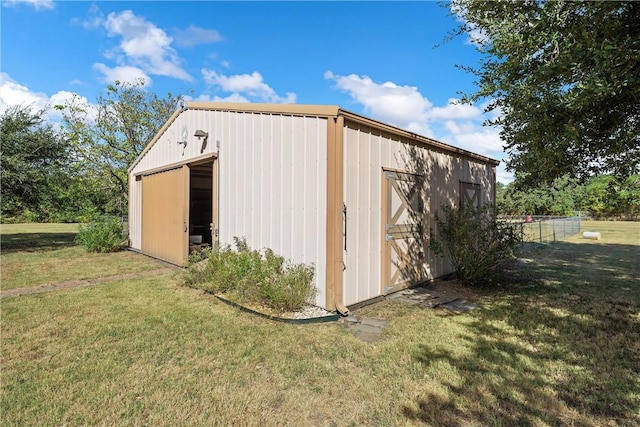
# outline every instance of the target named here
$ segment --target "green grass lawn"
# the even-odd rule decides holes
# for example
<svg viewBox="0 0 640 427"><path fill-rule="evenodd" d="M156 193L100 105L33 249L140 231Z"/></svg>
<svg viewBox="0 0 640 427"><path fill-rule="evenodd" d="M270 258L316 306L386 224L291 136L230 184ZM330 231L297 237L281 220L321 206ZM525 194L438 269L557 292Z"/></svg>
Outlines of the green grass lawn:
<svg viewBox="0 0 640 427"><path fill-rule="evenodd" d="M598 426L640 426L640 276L638 268L640 223L583 223L583 230L602 232L602 241L588 241L576 236L569 241L528 252L504 288L476 291L477 309L457 316L445 310L424 310L388 300L359 310L358 314L390 320L383 340L374 344L361 342L337 323L299 326L276 323L236 310L205 294L176 285L171 275L112 282L98 286L2 299L1 364L2 373L0 422L3 426L50 425L337 425L532 426L563 425ZM115 258L96 259L106 270Z"/></svg>
<svg viewBox="0 0 640 427"><path fill-rule="evenodd" d="M80 280L153 270L163 267L158 262L134 252L124 251L112 254L89 253L74 243L78 228L78 224L2 224L0 230L0 259L1 265L0 286L2 290L36 286L72 280Z"/></svg>

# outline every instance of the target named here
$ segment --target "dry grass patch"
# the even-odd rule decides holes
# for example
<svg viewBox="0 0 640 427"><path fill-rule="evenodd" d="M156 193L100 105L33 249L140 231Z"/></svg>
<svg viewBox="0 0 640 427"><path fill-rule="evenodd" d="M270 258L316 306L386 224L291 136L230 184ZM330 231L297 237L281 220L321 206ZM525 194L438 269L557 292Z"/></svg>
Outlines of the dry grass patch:
<svg viewBox="0 0 640 427"><path fill-rule="evenodd" d="M89 253L74 243L78 228L77 224L3 224L1 228L1 286L2 290L37 286L65 281L90 279L123 274L141 272L161 268L161 264L149 258L133 252L125 251L112 254L103 254Z"/></svg>
<svg viewBox="0 0 640 427"><path fill-rule="evenodd" d="M504 290L485 290L474 297L480 308L457 316L445 310L425 310L390 301L363 308L356 314L390 320L383 341L373 344L362 343L337 323L296 326L269 321L234 309L201 292L177 286L169 275L2 300L2 377L0 422L5 426L53 425L392 425L475 426L531 425L640 426L640 293L634 261L639 247L626 241L563 243L539 251L515 273L514 282Z"/></svg>
<svg viewBox="0 0 640 427"><path fill-rule="evenodd" d="M363 421L384 420L391 424L396 417L391 396L381 396L375 384L403 378L394 372L398 368L395 364L375 363L378 350L355 339L337 324L300 326L283 325L242 313L200 292L174 287L166 276L162 279L145 279L90 288L9 299L2 302L3 320L3 425L43 425L77 424L136 425L238 425L268 424L321 425L329 422L359 424ZM402 389L395 387L395 396Z"/></svg>

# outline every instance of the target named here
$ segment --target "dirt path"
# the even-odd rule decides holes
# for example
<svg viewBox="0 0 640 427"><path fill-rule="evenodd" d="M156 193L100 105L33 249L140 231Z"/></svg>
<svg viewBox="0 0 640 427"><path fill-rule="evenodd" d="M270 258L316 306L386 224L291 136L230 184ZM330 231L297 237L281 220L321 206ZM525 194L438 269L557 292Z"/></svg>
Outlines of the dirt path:
<svg viewBox="0 0 640 427"><path fill-rule="evenodd" d="M141 272L124 274L90 279L68 281L42 285L34 287L19 288L0 291L0 298L4 298L29 294L46 292L100 284L120 280L124 280L152 276L167 274L175 271L175 268L166 267L164 268Z"/></svg>

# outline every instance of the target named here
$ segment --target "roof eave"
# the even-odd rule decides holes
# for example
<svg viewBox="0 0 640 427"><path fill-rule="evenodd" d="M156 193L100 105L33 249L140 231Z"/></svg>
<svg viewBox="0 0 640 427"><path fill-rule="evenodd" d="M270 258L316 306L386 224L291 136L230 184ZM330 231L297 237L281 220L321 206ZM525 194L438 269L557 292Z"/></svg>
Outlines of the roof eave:
<svg viewBox="0 0 640 427"><path fill-rule="evenodd" d="M295 104L277 104L255 103L238 103L216 102L201 102L195 101L186 103L187 109L194 109L216 111L227 111L257 113L273 113L287 115L307 116L330 117L337 117L340 107L333 105L317 105Z"/></svg>
<svg viewBox="0 0 640 427"><path fill-rule="evenodd" d="M442 150L448 152L468 157L484 162L493 164L495 166L499 165L500 161L486 156L482 155L448 144L387 124L340 108L339 114L345 117L345 119L372 127L376 129L394 134L400 137L415 141L421 144Z"/></svg>

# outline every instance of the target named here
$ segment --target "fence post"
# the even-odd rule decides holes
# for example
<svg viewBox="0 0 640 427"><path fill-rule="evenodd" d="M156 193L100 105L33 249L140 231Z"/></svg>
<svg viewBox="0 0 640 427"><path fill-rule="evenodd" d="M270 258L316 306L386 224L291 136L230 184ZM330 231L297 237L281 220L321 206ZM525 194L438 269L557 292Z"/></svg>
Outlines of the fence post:
<svg viewBox="0 0 640 427"><path fill-rule="evenodd" d="M539 242L542 243L542 222L540 219L539 224Z"/></svg>

